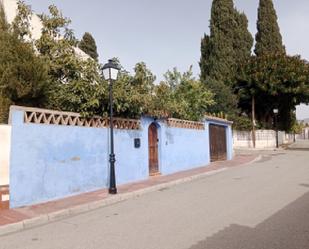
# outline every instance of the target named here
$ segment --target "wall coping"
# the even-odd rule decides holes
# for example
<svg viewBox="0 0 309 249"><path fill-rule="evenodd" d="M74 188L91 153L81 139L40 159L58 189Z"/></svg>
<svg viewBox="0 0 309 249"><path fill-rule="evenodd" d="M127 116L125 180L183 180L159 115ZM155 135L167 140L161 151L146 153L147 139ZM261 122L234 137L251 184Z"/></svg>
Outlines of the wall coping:
<svg viewBox="0 0 309 249"><path fill-rule="evenodd" d="M255 132L275 132L275 130L269 129L256 129ZM252 132L252 130L241 130L233 129L233 131L238 132ZM278 131L281 132L285 132L283 131Z"/></svg>
<svg viewBox="0 0 309 249"><path fill-rule="evenodd" d="M226 119L215 117L207 115L205 117L206 122L207 121L212 121L219 122L225 124L232 125L233 123L233 122Z"/></svg>
<svg viewBox="0 0 309 249"><path fill-rule="evenodd" d="M99 116L95 116L91 118L83 118L80 114L72 112L65 112L45 109L29 107L17 106L10 106L10 113L9 124L13 123L12 122L12 118L11 116L13 111L24 111L24 123L29 124L29 123L38 124L52 125L73 126L85 127L100 128L107 128L110 126L110 122L109 118L104 118ZM114 118L113 120L114 128L116 129L139 130L141 127L141 121L139 120L132 119Z"/></svg>
<svg viewBox="0 0 309 249"><path fill-rule="evenodd" d="M12 123L12 118L11 116L13 111L24 111L24 123L42 124L49 125L77 126L81 127L108 128L110 124L109 118L104 118L99 116L95 116L91 118L83 118L79 113L46 109L40 108L28 107L12 105L10 108L9 123L9 127ZM166 122L169 127L182 128L189 129L204 130L205 128L204 122L198 122L194 121L177 119L173 118L167 118ZM131 119L117 118L115 117L113 121L114 123L114 128L117 129L140 130L141 126L141 120ZM225 119L206 115L205 118L206 121L217 122L228 125L232 125L233 122Z"/></svg>
<svg viewBox="0 0 309 249"><path fill-rule="evenodd" d="M182 128L189 129L204 130L205 128L205 126L203 122L198 122L194 121L184 120L172 118L168 118L167 120L166 118L166 122L169 127Z"/></svg>

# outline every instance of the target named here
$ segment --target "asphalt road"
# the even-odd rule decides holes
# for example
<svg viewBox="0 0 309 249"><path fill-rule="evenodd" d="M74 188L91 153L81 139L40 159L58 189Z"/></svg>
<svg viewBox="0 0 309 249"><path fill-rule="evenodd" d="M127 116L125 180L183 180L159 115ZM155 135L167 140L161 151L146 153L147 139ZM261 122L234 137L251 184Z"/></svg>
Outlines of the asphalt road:
<svg viewBox="0 0 309 249"><path fill-rule="evenodd" d="M0 238L0 249L137 249L305 249L309 248L309 151L293 151L267 153L261 161L248 166L238 167L188 183L164 189L130 200L57 222L33 229L5 236Z"/></svg>

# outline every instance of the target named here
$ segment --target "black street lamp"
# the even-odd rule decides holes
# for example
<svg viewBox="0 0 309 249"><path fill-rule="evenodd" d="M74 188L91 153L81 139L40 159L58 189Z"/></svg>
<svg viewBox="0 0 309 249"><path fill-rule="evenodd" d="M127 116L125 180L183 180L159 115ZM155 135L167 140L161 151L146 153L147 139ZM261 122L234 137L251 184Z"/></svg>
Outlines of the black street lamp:
<svg viewBox="0 0 309 249"><path fill-rule="evenodd" d="M114 151L114 144L113 123L113 92L112 94L113 87L112 89L113 84L111 83L117 79L118 73L120 69L119 68L113 61L114 60L109 60L107 64L104 65L102 69L105 80L108 80L109 84L109 88L110 120L110 154L109 158L110 166L110 178L109 193L112 194L117 194L116 182L115 171L115 163L116 161Z"/></svg>
<svg viewBox="0 0 309 249"><path fill-rule="evenodd" d="M277 116L279 111L277 110L279 109L275 109L273 110L274 114L274 122L276 134L276 148L280 148L279 147L278 131Z"/></svg>

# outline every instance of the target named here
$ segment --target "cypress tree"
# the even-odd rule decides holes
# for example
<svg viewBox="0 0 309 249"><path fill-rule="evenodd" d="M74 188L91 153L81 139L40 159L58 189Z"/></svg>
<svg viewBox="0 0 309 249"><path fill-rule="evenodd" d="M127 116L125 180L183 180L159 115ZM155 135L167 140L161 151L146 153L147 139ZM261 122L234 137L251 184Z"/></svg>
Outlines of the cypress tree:
<svg viewBox="0 0 309 249"><path fill-rule="evenodd" d="M270 53L285 53L285 48L282 42L282 37L280 33L279 25L278 25L276 12L272 0L260 0L259 5L258 12L257 29L258 31L256 35L256 39L255 54L258 56L264 55Z"/></svg>
<svg viewBox="0 0 309 249"><path fill-rule="evenodd" d="M261 62L261 65L264 65L268 60L274 56L282 54L285 55L285 48L282 41L282 37L280 33L280 29L278 24L276 11L272 0L260 0L259 3L258 12L257 29L255 50L254 51L256 55ZM287 100L282 97L272 96L271 89L275 88L278 84L278 82L275 83L271 80L272 87L270 87L268 92L265 93L263 97L257 95L256 103L257 117L264 127L268 128L271 127L272 120L273 116L273 108L280 106L279 102L283 100L283 104ZM266 71L263 71L263 80L258 83L263 83L263 87L265 84L265 79L269 77ZM277 57L272 63L277 63ZM277 103L275 107L273 103Z"/></svg>
<svg viewBox="0 0 309 249"><path fill-rule="evenodd" d="M200 78L204 80L210 75L210 68L211 50L212 52L210 41L210 36L205 34L201 41L201 57L199 65L200 65L200 69L201 73Z"/></svg>
<svg viewBox="0 0 309 249"><path fill-rule="evenodd" d="M203 40L202 39L201 50L202 54L200 63L201 67L201 75L204 80L208 77L217 80L221 80L225 82L230 82L232 75L232 70L234 65L233 61L235 57L233 51L233 41L232 37L234 21L234 9L232 0L214 0L212 4L210 26L210 36L205 36Z"/></svg>
<svg viewBox="0 0 309 249"><path fill-rule="evenodd" d="M206 83L210 89L214 92L216 105L209 111L222 111L230 113L236 111L237 103L236 98L233 93L232 88L235 82L238 69L242 64L250 58L253 39L248 29L248 20L244 13L239 13L234 7L233 0L213 0L211 12L210 29L210 35L205 34L201 42L201 53L200 66L201 72L200 76L202 81Z"/></svg>
<svg viewBox="0 0 309 249"><path fill-rule="evenodd" d="M235 20L237 25L234 32L234 42L233 44L234 48L236 68L238 72L239 67L241 67L250 59L251 55L251 51L253 44L253 38L251 34L248 29L248 20L245 14L243 13L239 13L236 9L235 12Z"/></svg>
<svg viewBox="0 0 309 249"><path fill-rule="evenodd" d="M252 45L253 45L253 40L252 36L248 30L248 21L246 15L243 13L239 13L234 7L232 0L214 0L212 5L210 25L210 34L209 36L205 34L201 42L201 61L200 59L201 77L202 80L209 78L222 81L226 84L231 86L234 82L238 67L250 58Z"/></svg>
<svg viewBox="0 0 309 249"><path fill-rule="evenodd" d="M79 48L82 50L92 58L97 61L98 60L98 56L96 43L94 38L93 37L90 33L86 32L83 36L83 37L79 44Z"/></svg>

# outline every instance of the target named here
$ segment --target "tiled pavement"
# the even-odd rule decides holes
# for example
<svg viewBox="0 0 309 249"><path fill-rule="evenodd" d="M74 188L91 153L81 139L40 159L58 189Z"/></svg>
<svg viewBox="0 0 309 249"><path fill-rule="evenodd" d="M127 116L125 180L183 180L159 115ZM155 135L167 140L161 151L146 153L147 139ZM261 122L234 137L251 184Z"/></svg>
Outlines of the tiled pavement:
<svg viewBox="0 0 309 249"><path fill-rule="evenodd" d="M42 217L60 211L65 210L106 199L107 201L110 197L106 189L91 192L41 204L16 209L6 210L0 210L0 229L5 227L6 225L18 223L27 220ZM216 162L212 163L208 166L164 176L155 176L143 181L118 186L118 193L120 194L131 193L135 191L141 190L160 185L195 176L207 173L207 172L211 173L221 169L237 166L244 165L253 161L259 156L256 155L238 155L232 161Z"/></svg>

